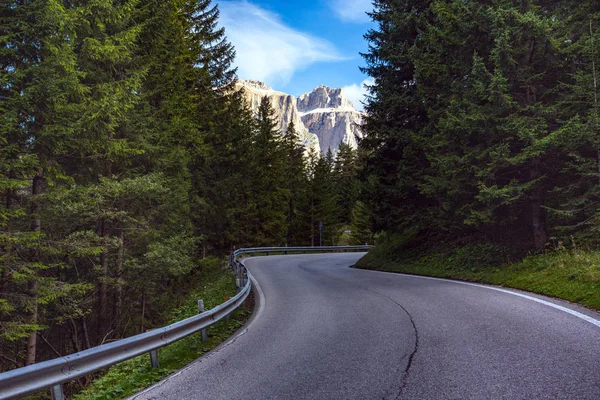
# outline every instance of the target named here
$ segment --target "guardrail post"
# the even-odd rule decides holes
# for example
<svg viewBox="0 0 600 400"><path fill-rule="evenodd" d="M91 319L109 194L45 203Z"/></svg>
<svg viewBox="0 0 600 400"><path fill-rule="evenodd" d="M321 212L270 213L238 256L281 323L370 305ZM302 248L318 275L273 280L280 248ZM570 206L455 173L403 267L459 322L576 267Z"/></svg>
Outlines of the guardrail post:
<svg viewBox="0 0 600 400"><path fill-rule="evenodd" d="M230 320L231 314L232 313L228 313L227 315L226 313L225 320ZM224 300L224 301L228 301L230 299L229 297L225 297Z"/></svg>
<svg viewBox="0 0 600 400"><path fill-rule="evenodd" d="M236 262L235 266L236 284L236 294L240 292L242 287L241 278L241 272L240 274L241 269L239 263Z"/></svg>
<svg viewBox="0 0 600 400"><path fill-rule="evenodd" d="M60 384L51 387L51 391L52 399L55 400L65 400L65 396L63 390L62 384Z"/></svg>
<svg viewBox="0 0 600 400"><path fill-rule="evenodd" d="M205 311L205 308L203 300L199 299L201 300L198 300L198 312L201 313ZM201 332L201 340L204 342L208 340L207 338L207 334L206 329L202 329Z"/></svg>
<svg viewBox="0 0 600 400"><path fill-rule="evenodd" d="M153 368L159 368L159 361L158 354L158 350L154 349L156 350L152 350L149 352L150 356L151 364Z"/></svg>

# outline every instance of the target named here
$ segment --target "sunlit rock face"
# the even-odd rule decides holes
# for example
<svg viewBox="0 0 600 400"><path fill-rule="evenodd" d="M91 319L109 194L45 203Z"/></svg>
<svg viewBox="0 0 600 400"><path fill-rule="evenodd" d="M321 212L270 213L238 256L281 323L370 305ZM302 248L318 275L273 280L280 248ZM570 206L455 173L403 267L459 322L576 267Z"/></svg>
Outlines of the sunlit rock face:
<svg viewBox="0 0 600 400"><path fill-rule="evenodd" d="M361 129L363 114L355 109L351 102L345 98L341 88L334 89L324 86L319 86L311 92L302 95L297 99L291 95L276 91L259 81L239 80L237 88L244 88L244 94L247 101L253 111L257 112L262 97L267 95L270 99L280 126L281 131L285 133L289 123L293 121L301 141L307 150L325 153L330 149L335 154L341 142L357 149L357 139L363 136Z"/></svg>
<svg viewBox="0 0 600 400"><path fill-rule="evenodd" d="M321 150L324 154L330 149L335 153L341 143L345 143L356 149L358 139L364 137L361 128L363 121L363 114L355 109L352 103L345 98L341 88L334 89L324 86L319 86L311 92L300 96L298 100L298 107L303 123L310 132L316 134L319 140Z"/></svg>
<svg viewBox="0 0 600 400"><path fill-rule="evenodd" d="M343 96L342 88L335 89L324 86L319 86L309 93L305 93L298 98L298 108L300 112L307 112L319 109L337 109L351 111L356 111L354 108L352 103Z"/></svg>

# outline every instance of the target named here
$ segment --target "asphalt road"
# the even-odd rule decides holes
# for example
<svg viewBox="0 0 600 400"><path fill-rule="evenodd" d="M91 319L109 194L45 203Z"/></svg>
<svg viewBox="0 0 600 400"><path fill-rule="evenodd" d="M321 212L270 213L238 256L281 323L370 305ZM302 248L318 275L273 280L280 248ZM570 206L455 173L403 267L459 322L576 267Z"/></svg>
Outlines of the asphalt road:
<svg viewBox="0 0 600 400"><path fill-rule="evenodd" d="M518 399L600 399L600 314L564 302L514 291L509 293L490 288L434 279L359 270L349 268L361 255L357 253L260 257L247 260L246 264L259 286L257 295L260 304L251 322L228 343L134 398L138 400L235 399Z"/></svg>

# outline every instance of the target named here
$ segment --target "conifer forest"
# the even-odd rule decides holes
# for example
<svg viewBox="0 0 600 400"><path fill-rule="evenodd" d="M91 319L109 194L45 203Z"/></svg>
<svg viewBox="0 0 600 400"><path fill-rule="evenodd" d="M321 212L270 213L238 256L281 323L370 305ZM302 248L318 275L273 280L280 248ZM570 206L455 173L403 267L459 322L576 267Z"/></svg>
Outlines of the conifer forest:
<svg viewBox="0 0 600 400"><path fill-rule="evenodd" d="M365 103L364 137L356 150L346 145L322 155L305 151L292 124L282 133L266 96L255 113L235 88L234 49L219 24L219 7L209 0L1 0L0 15L0 372L86 349L165 324L168 312L202 279L201 259L210 256L224 257L236 247L371 244L389 235L405 235L460 244L478 242L509 249L511 259L550 250L554 243L575 243L597 249L600 202L600 2L575 0L375 0L363 71L375 80Z"/></svg>
<svg viewBox="0 0 600 400"><path fill-rule="evenodd" d="M357 151L342 146L336 157L305 153L291 125L286 132L278 132L269 100L265 98L255 116L233 88L237 72L231 67L235 52L218 23L219 9L209 0L105 0L83 1L42 0L2 1L0 8L0 300L0 372L75 352L165 324L166 313L202 278L198 260L208 256L225 256L236 246L335 244L340 240L365 242L370 240L365 208L358 200ZM339 239L339 230L356 222L361 237Z"/></svg>

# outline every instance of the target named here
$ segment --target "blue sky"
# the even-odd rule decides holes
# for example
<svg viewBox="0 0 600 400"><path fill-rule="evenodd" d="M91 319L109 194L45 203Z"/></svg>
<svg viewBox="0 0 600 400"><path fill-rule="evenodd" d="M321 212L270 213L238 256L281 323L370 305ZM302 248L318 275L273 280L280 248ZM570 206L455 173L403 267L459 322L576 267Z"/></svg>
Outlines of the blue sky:
<svg viewBox="0 0 600 400"><path fill-rule="evenodd" d="M261 80L273 88L296 96L309 91L319 85L344 88L347 96L358 107L364 91L362 85L369 78L358 70L365 63L359 53L367 51L367 44L362 36L373 26L365 12L372 10L371 0L325 0L303 1L269 0L218 0L221 16L220 21L230 42L235 46L237 54L236 63L239 78Z"/></svg>

